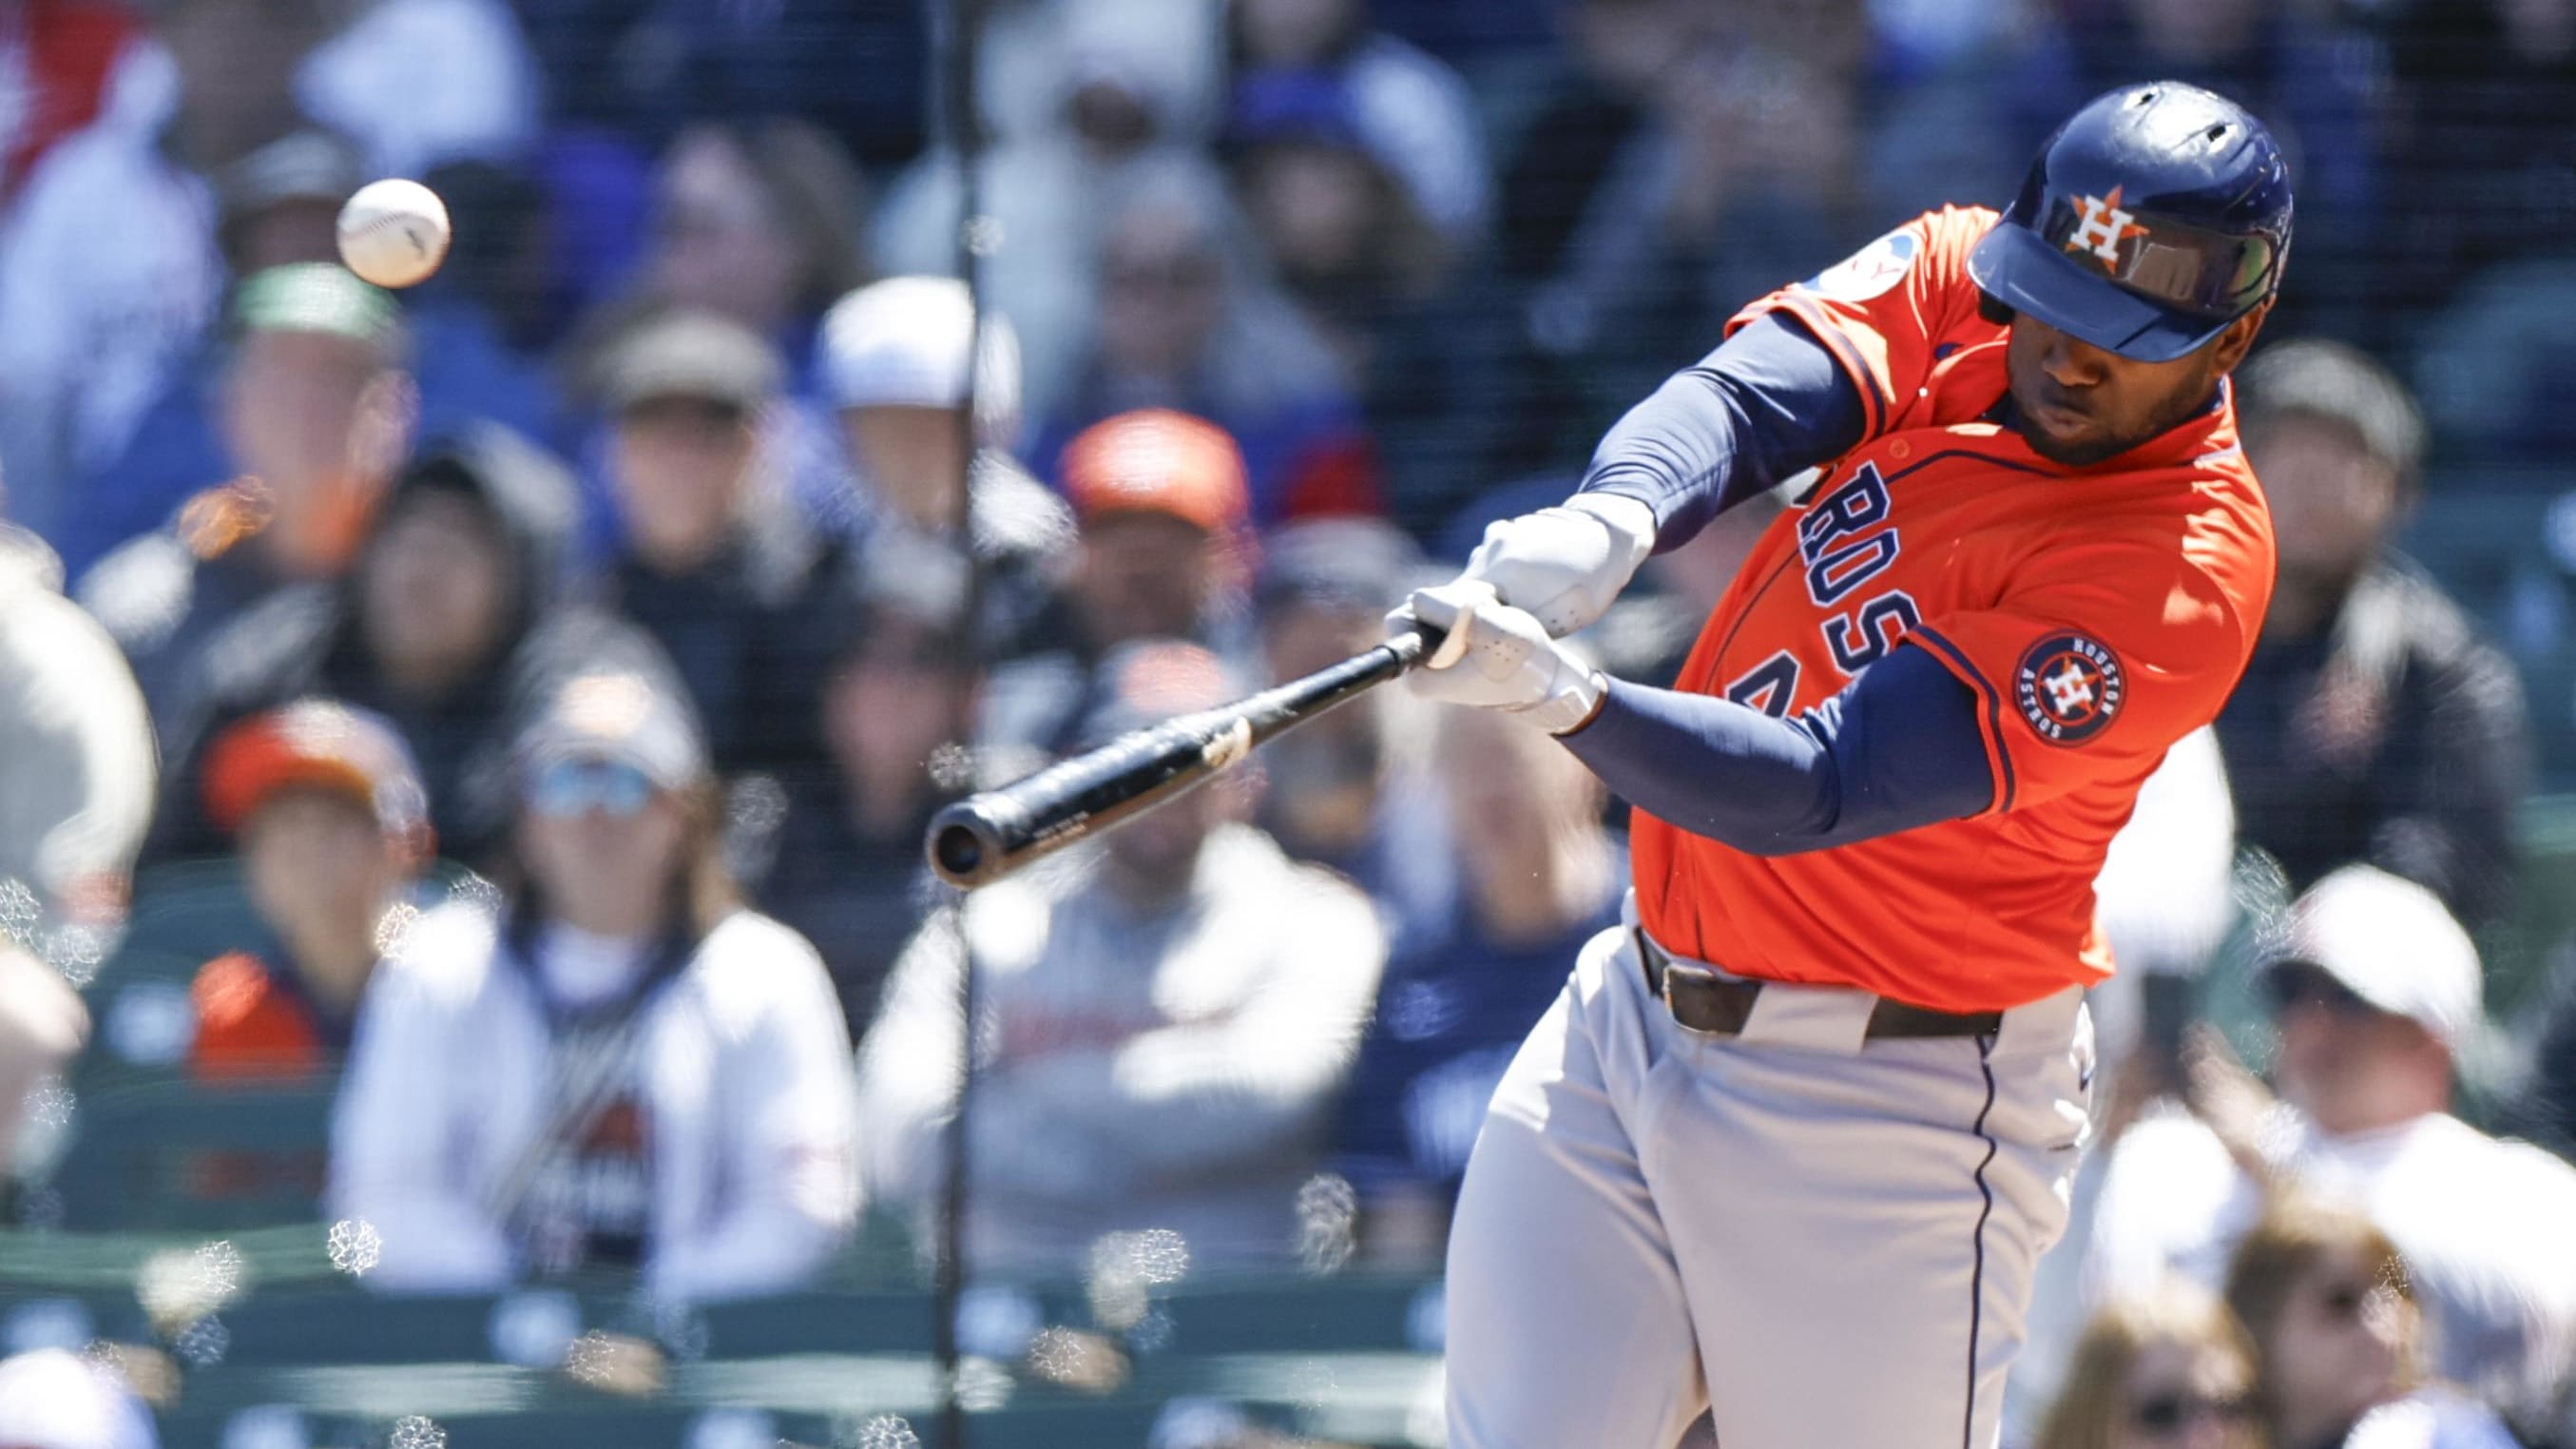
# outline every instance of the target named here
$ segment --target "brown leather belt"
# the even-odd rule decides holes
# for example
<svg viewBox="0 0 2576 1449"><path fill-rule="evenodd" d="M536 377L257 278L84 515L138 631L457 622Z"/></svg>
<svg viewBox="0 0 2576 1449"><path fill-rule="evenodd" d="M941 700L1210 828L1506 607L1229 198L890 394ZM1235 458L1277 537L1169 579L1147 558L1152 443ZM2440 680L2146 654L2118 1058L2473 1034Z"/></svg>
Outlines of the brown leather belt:
<svg viewBox="0 0 2576 1449"><path fill-rule="evenodd" d="M1744 1028L1766 983L1719 976L1696 964L1675 960L1641 931L1632 931L1650 990L1662 1000L1676 1021L1687 1029L1704 1034L1737 1035ZM1880 996L1871 1012L1864 1035L1866 1040L1982 1036L1997 1033L2003 1020L2001 1012L1949 1013L1920 1008Z"/></svg>

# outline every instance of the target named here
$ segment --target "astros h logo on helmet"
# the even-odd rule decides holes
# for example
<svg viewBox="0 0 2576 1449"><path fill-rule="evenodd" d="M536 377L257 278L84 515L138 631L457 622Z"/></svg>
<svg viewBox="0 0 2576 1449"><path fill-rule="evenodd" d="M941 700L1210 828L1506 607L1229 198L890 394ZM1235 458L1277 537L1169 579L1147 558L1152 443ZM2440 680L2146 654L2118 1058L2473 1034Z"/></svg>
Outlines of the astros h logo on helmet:
<svg viewBox="0 0 2576 1449"><path fill-rule="evenodd" d="M2023 654L2015 672L2016 703L2033 730L2043 739L2059 745L2076 745L2096 735L2117 716L2125 691L2125 676L2117 656L2106 646L2083 634L2065 633L2042 639Z"/></svg>
<svg viewBox="0 0 2576 1449"><path fill-rule="evenodd" d="M2114 186L2107 197L2082 196L2078 202L2079 224L2064 245L2068 252L2089 251L2108 267L2117 268L2119 261L2118 244L2132 237L2145 235L2149 228L2136 221L2132 213L2122 208L2122 187Z"/></svg>

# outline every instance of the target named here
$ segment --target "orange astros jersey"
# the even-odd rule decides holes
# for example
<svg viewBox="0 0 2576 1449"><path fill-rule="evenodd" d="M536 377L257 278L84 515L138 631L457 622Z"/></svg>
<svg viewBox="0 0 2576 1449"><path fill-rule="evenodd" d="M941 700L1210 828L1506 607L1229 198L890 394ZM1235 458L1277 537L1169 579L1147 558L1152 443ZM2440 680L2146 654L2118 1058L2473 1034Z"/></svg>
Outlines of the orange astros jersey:
<svg viewBox="0 0 2576 1449"><path fill-rule="evenodd" d="M1996 217L1988 210L1950 208L1918 218L1819 276L1753 303L1729 325L1785 311L1821 339L1859 388L1866 420L1863 438L1761 537L1696 643L1675 685L1783 715L1821 704L1902 640L1930 651L1974 692L1993 782L1992 803L1980 815L1807 853L1758 858L1638 812L1631 829L1641 922L1666 948L1755 978L1852 985L1908 1003L1952 1012L2006 1009L2109 974L2109 951L2096 926L2093 882L2142 785L2175 739L2214 718L2245 667L2269 599L2275 564L2266 504L2237 443L2230 391L2208 412L2121 456L2083 469L2052 464L1991 418L2006 395L2006 328L1982 319L1965 258Z"/></svg>

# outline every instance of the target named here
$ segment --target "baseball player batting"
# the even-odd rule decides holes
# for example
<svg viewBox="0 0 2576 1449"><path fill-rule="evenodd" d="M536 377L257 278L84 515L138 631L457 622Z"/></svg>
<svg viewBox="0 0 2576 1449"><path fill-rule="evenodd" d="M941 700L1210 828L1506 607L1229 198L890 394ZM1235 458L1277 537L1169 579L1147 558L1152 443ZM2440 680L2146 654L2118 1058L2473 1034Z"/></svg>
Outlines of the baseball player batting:
<svg viewBox="0 0 2576 1449"><path fill-rule="evenodd" d="M1629 925L1594 938L1500 1084L1467 1171L1448 1258L1448 1434L1458 1449L1668 1448L1705 1406L1726 1449L1954 1449L1993 1444L2038 1258L2060 1233L2087 1117L2092 1051L2081 991L2111 970L2090 887L2142 784L2174 740L2216 715L2255 645L2275 569L2265 502L2238 446L2229 380L2269 312L2291 238L2291 188L2275 141L2244 109L2199 88L2158 82L2098 97L2053 133L2007 211L1945 207L1741 311L1717 351L1666 383L1611 430L1571 502L1493 525L1458 580L1416 592L1389 622L1465 632L1464 654L1407 676L1429 699L1509 711L1549 731L1635 807ZM1668 691L1603 677L1553 641L1597 618L1651 550L1679 545L1719 510L1813 467L1820 480L1761 537Z"/></svg>

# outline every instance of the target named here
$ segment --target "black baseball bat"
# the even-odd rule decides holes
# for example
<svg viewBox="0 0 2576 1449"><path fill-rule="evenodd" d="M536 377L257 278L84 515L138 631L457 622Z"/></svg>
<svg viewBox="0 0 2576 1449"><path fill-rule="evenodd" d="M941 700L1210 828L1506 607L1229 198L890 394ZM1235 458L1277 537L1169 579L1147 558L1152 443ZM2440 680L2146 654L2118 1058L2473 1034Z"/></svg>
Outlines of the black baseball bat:
<svg viewBox="0 0 2576 1449"><path fill-rule="evenodd" d="M1241 762L1253 748L1402 674L1440 646L1441 632L1422 627L1324 669L1226 705L1141 728L996 789L980 792L940 810L929 826L926 849L931 867L942 879L962 888L978 887L1178 796Z"/></svg>

